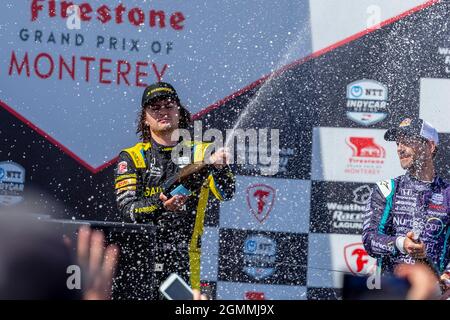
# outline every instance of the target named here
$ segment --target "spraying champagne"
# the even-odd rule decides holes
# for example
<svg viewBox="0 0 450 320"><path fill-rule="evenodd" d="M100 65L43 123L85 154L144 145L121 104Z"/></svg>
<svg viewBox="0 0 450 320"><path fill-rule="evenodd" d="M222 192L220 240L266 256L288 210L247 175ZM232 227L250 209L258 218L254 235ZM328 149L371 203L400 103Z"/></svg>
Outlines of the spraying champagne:
<svg viewBox="0 0 450 320"><path fill-rule="evenodd" d="M197 161L187 165L177 171L176 174L166 180L162 185L164 195L169 198L177 195L188 196L197 191L201 188L203 184L207 182L209 175L214 172L215 168L219 168L228 165L229 157L228 150L225 148L219 148L216 152L202 161ZM206 154L210 154L215 146L211 145L203 152Z"/></svg>
<svg viewBox="0 0 450 320"><path fill-rule="evenodd" d="M212 170L211 165L201 162L197 163L190 164L182 168L173 176L167 179L162 185L164 191L163 193L169 198L173 196L178 195L188 196L200 189L203 184L207 179Z"/></svg>

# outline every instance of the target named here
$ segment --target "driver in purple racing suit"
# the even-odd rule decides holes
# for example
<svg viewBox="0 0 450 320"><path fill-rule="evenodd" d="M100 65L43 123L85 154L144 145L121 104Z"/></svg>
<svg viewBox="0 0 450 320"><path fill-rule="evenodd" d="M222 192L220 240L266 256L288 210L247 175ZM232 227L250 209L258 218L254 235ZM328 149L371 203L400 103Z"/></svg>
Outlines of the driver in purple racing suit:
<svg viewBox="0 0 450 320"><path fill-rule="evenodd" d="M397 151L402 168L406 170L405 174L395 178L380 182L373 188L369 204L364 215L363 234L362 234L364 246L370 256L376 258L382 273L392 273L398 264L412 264L426 261L439 275L443 275L446 270L450 259L449 241L450 233L450 184L436 175L434 161L439 141L437 130L421 119L404 119L399 127L389 129L385 134L385 140L397 142Z"/></svg>

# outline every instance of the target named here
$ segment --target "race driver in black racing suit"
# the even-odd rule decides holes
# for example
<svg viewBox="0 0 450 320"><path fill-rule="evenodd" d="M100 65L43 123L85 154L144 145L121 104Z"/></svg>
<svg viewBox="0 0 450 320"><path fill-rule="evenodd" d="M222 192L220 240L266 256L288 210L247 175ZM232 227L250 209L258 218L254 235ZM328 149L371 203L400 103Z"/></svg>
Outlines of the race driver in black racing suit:
<svg viewBox="0 0 450 320"><path fill-rule="evenodd" d="M189 196L176 195L168 199L161 186L166 179L172 177L179 169L188 162L205 160L205 154L208 143L187 142L192 155L189 159L182 157L172 161L172 150L180 141L171 141L173 130L187 128L190 121L190 114L181 104L175 89L168 83L159 82L145 88L142 100L142 108L137 131L143 142L121 152L115 172L115 185L116 201L121 214L126 220L138 223L153 223L156 227L155 240L151 252L154 257L154 267L151 286L151 299L160 299L158 289L162 281L174 272L181 276L194 289L200 289L200 270L201 238L203 231L204 218L210 195L221 201L232 199L235 191L235 178L228 164L229 154L222 148L211 155L209 162L213 164L211 173L205 180L200 190Z"/></svg>

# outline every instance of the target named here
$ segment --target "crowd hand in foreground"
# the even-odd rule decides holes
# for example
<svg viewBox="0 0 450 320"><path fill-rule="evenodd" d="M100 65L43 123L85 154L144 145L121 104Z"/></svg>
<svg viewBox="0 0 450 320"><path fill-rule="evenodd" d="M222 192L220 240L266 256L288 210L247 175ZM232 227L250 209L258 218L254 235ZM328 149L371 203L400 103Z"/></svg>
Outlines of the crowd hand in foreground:
<svg viewBox="0 0 450 320"><path fill-rule="evenodd" d="M93 230L85 225L79 229L78 234L76 253L77 262L81 270L82 287L84 300L111 300L112 284L118 261L119 253L119 249L117 245L109 245L105 248L105 238L103 232L98 230ZM71 244L69 239L65 238L66 243L69 245Z"/></svg>

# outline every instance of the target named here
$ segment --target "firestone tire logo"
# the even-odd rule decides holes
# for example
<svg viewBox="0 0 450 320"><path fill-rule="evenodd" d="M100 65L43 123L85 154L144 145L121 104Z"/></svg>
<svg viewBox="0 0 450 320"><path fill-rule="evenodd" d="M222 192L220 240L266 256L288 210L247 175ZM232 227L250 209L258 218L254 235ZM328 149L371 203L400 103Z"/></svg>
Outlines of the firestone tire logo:
<svg viewBox="0 0 450 320"><path fill-rule="evenodd" d="M348 159L348 163L345 169L345 173L350 175L361 174L368 176L378 175L384 167L386 155L386 150L380 145L376 143L374 137L354 137L347 137L345 141L352 151L352 155Z"/></svg>
<svg viewBox="0 0 450 320"><path fill-rule="evenodd" d="M249 292L245 292L244 296L244 300L266 300L264 292L248 291Z"/></svg>
<svg viewBox="0 0 450 320"><path fill-rule="evenodd" d="M344 258L348 269L352 274L357 275L366 274L370 272L373 266L370 262L370 258L362 243L354 243L344 246Z"/></svg>
<svg viewBox="0 0 450 320"><path fill-rule="evenodd" d="M276 190L270 186L265 184L255 184L248 187L246 191L247 195L246 196L249 209L252 214L256 219L259 223L263 223L268 217L274 205L276 193Z"/></svg>
<svg viewBox="0 0 450 320"><path fill-rule="evenodd" d="M346 142L349 145L353 152L353 157L372 158L385 158L386 154L385 150L381 145L376 144L373 137L349 137Z"/></svg>

